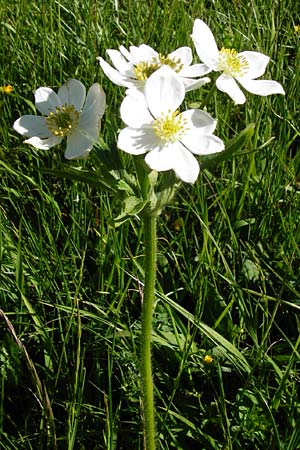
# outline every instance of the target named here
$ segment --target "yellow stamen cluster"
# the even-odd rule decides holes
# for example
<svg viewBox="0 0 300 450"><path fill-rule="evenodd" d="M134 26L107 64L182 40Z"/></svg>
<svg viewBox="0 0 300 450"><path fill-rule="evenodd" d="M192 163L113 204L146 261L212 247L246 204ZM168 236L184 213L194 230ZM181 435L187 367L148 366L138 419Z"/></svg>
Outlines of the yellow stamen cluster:
<svg viewBox="0 0 300 450"><path fill-rule="evenodd" d="M78 125L79 113L73 105L63 105L65 106L55 108L55 113L51 111L49 115L46 119L46 124L49 130L56 136L62 137L66 136L71 133L74 128Z"/></svg>
<svg viewBox="0 0 300 450"><path fill-rule="evenodd" d="M180 58L177 59L173 58L173 59L168 56L166 56L159 54L159 60L161 64L162 65L166 65L173 69L174 71L178 73L183 69L183 65L181 62Z"/></svg>
<svg viewBox="0 0 300 450"><path fill-rule="evenodd" d="M134 69L135 75L137 80L141 80L144 81L148 79L152 73L153 73L158 69L160 68L160 63L154 60L151 62L147 61L143 61L137 64Z"/></svg>
<svg viewBox="0 0 300 450"><path fill-rule="evenodd" d="M158 59L154 58L150 61L143 61L137 64L134 68L135 75L137 80L141 80L144 81L148 79L151 75L163 65L167 65L168 66L178 73L182 70L183 66L180 59L170 58L169 56L165 56L159 53Z"/></svg>
<svg viewBox="0 0 300 450"><path fill-rule="evenodd" d="M219 53L218 70L223 71L224 73L233 77L242 76L248 68L249 66L248 62L245 57L238 55L237 51L233 49L222 48Z"/></svg>
<svg viewBox="0 0 300 450"><path fill-rule="evenodd" d="M164 141L169 142L175 142L183 136L187 130L187 120L182 117L182 115L178 115L179 113L178 111L172 112L171 111L166 114L162 114L162 115L159 119L155 120L153 127L156 135L157 136Z"/></svg>

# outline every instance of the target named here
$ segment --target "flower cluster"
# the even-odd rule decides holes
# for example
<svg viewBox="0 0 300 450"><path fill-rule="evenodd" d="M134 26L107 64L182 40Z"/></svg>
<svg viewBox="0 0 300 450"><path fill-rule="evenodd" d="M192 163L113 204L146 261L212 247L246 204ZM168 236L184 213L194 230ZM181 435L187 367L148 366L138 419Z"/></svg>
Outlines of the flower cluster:
<svg viewBox="0 0 300 450"><path fill-rule="evenodd" d="M120 108L121 117L126 127L120 131L118 138L118 147L125 152L135 155L146 154L145 161L150 168L157 171L166 171L173 170L182 181L193 184L198 177L199 165L194 155L206 155L221 152L224 148L224 142L214 134L217 123L207 112L197 109L191 109L181 112L180 108L184 100L186 92L199 88L211 80L203 76L214 71L222 72L216 81L216 87L229 95L236 105L246 102L245 96L239 85L249 92L257 95L284 94L284 90L278 82L271 80L257 80L265 71L270 58L258 52L246 51L239 53L235 49L218 48L212 32L202 20L196 18L191 36L201 63L192 65L192 50L185 46L165 55L158 53L148 45L132 46L128 50L122 45L118 50L108 49L107 53L112 62L113 67L101 57L97 58L103 71L112 82L127 89ZM48 149L62 142L63 138L67 137L67 145L65 155L66 159L86 158L99 136L101 119L105 109L105 95L100 85L96 83L91 86L87 94L81 82L71 78L59 89L57 95L51 88L41 87L35 93L35 105L42 116L26 115L16 120L13 126L16 131L29 139L23 141L39 149Z"/></svg>

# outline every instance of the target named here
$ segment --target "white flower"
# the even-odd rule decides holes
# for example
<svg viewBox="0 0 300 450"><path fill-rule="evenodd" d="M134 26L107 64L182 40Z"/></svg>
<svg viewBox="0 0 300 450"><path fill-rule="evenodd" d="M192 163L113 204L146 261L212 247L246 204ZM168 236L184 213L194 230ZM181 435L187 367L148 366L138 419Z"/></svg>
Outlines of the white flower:
<svg viewBox="0 0 300 450"><path fill-rule="evenodd" d="M233 49L222 48L218 50L213 34L207 25L201 19L196 19L193 28L193 32L191 36L194 42L197 54L210 71L223 71L222 75L216 80L216 85L218 89L228 94L236 104L242 104L247 100L235 80L239 82L243 88L251 93L263 96L274 94L285 94L281 84L272 80L255 80L264 74L267 65L269 61L269 57L261 53L252 51L246 51L238 53Z"/></svg>
<svg viewBox="0 0 300 450"><path fill-rule="evenodd" d="M65 154L66 159L86 158L93 145L98 139L101 125L100 121L105 109L105 95L101 86L96 83L91 86L86 97L86 90L83 84L79 81L74 79L70 79L59 89L57 95L51 88L45 87L38 88L35 93L35 103L37 110L44 116L28 115L22 116L14 122L13 127L18 133L29 138L25 142L39 149L46 150L62 142L63 138L67 136L67 146Z"/></svg>
<svg viewBox="0 0 300 450"><path fill-rule="evenodd" d="M124 46L120 46L119 50L108 49L107 52L115 68L110 65L102 58L98 57L101 67L108 78L114 83L124 87L142 89L150 75L164 65L168 66L174 70L183 80L186 92L197 88L210 81L210 78L196 78L204 75L210 71L205 64L197 64L191 65L192 61L192 51L188 46L181 47L166 56L160 54L147 45L143 44L138 47L132 45L128 51Z"/></svg>
<svg viewBox="0 0 300 450"><path fill-rule="evenodd" d="M192 183L196 181L199 171L199 165L193 154L204 155L221 151L225 148L223 142L217 137L212 134L216 126L216 121L207 113L196 108L179 113L178 109L184 99L185 93L184 86L180 78L173 70L164 66L151 75L145 85L144 94L136 90L131 90L121 104L121 117L128 127L120 131L118 139L118 147L125 152L136 155L147 153L145 159L150 168L159 171L174 170L177 176L185 182Z"/></svg>

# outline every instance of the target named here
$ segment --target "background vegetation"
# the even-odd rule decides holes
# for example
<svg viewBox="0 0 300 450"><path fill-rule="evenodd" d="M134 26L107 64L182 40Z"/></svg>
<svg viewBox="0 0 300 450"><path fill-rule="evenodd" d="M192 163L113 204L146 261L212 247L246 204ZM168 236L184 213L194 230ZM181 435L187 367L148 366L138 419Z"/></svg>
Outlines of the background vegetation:
<svg viewBox="0 0 300 450"><path fill-rule="evenodd" d="M220 46L260 51L272 57L265 77L282 82L287 96L256 97L248 93L246 105L234 106L230 98L218 91L206 108L218 119L217 134L226 142L253 121L256 129L246 148L247 155L202 172L195 186L183 185L173 204L166 208L159 220L157 304L155 311L153 361L156 390L158 449L295 450L300 448L299 359L300 258L299 89L299 4L290 0L213 1L157 0L61 0L2 0L0 7L1 44L0 86L11 84L14 89L12 95L0 94L0 305L2 312L0 318L0 450L42 449L99 450L142 449L138 364L143 261L142 231L137 218L115 228L113 220L120 212L120 198L73 180L67 180L44 173L43 169L92 164L90 159L86 162L66 162L63 157L63 146L45 153L26 146L10 126L16 118L33 110L33 93L38 86L49 86L56 89L69 78L78 78L87 86L98 80L107 93L107 109L103 123L102 137L108 148L105 155L113 166L120 158L129 166L131 157L119 153L115 147L117 131L122 125L119 115L119 105L125 90L112 85L102 74L96 58L110 48L147 43L165 54L182 45L191 45L190 36L194 19L199 17L209 24ZM207 85L187 97L187 104L202 101L211 86Z"/></svg>

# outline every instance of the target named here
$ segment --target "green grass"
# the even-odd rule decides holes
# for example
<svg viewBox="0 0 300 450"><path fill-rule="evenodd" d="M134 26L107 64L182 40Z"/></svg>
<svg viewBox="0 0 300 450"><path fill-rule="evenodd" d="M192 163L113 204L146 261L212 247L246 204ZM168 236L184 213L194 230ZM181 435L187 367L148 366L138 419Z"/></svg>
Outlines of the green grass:
<svg viewBox="0 0 300 450"><path fill-rule="evenodd" d="M282 82L287 96L255 97L248 93L246 105L235 106L225 94L217 92L206 107L218 120L217 134L226 142L251 123L255 123L255 131L246 148L249 153L208 171L203 169L195 186L182 186L172 204L164 210L158 221L158 278L153 337L153 361L159 449L198 450L296 450L300 448L299 347L300 274L299 225L300 196L299 109L299 35L293 28L299 24L299 6L293 1L254 0L250 2L152 1L42 1L2 0L0 10L2 35L1 46L0 85L12 84L15 89L11 95L0 95L0 307L5 315L0 318L0 449L137 450L143 448L139 378L139 340L143 262L142 229L137 218L115 228L112 221L120 212L120 202L117 196L79 182L50 175L44 170L83 165L63 160L63 146L44 153L26 146L10 126L17 117L31 112L34 90L40 86L58 87L70 77L78 78L87 86L96 81L101 83L107 95L107 108L104 120L102 137L108 146L107 157L113 165L119 158L130 167L131 157L115 153L116 132L122 125L118 109L124 92L104 77L96 60L106 49L147 43L163 53L191 43L190 36L194 19L200 17L211 27L220 46L260 51L272 57L265 76ZM210 88L209 84L187 96L186 103L201 102ZM213 357L211 364L203 361L205 354Z"/></svg>

